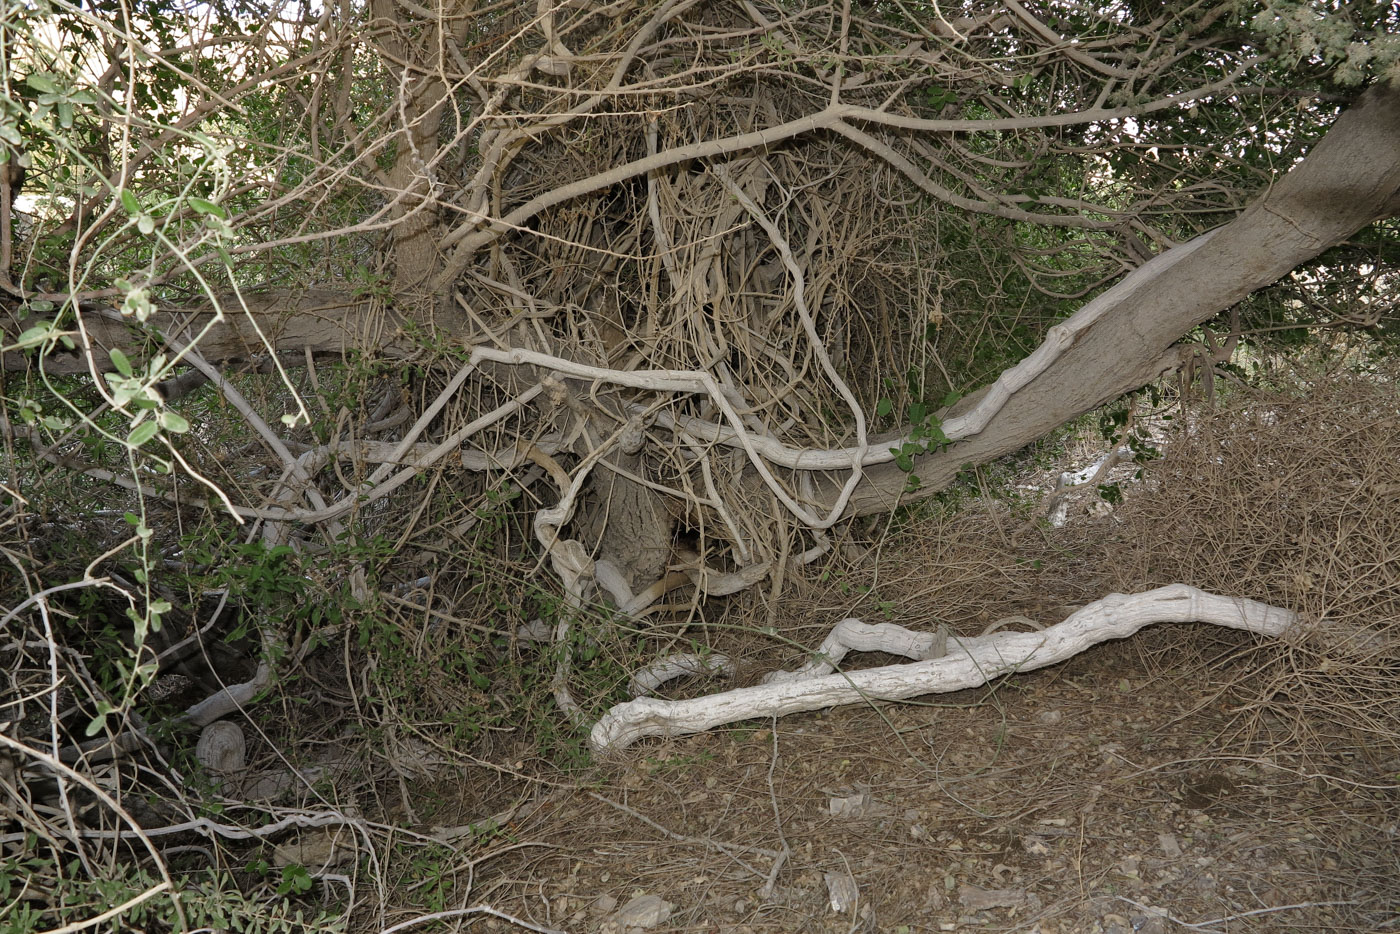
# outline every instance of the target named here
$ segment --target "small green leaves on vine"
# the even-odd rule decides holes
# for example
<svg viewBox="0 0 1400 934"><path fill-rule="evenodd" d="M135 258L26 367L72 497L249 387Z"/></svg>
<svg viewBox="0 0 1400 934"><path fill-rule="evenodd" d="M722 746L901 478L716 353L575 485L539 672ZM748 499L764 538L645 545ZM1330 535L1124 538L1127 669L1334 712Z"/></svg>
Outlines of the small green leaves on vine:
<svg viewBox="0 0 1400 934"><path fill-rule="evenodd" d="M942 421L927 402L917 401L910 404L907 410L907 423L910 427L907 437L896 447L890 449L897 467L908 475L906 483L906 492L913 492L919 488L921 481L914 472L915 458L926 453L933 453L953 443L942 430ZM879 400L876 407L877 416L886 417L893 411L893 403L886 397ZM961 395L951 391L944 397L938 409L942 410L952 405Z"/></svg>
<svg viewBox="0 0 1400 934"><path fill-rule="evenodd" d="M958 96L955 92L935 85L924 89L925 105L936 110L958 101Z"/></svg>
<svg viewBox="0 0 1400 934"><path fill-rule="evenodd" d="M135 196L128 189L118 189L119 199L124 209L134 220L140 233L144 235L149 235L155 230L155 223L154 218L143 210Z"/></svg>
<svg viewBox="0 0 1400 934"><path fill-rule="evenodd" d="M148 289L136 286L127 280L121 279L117 281L117 286L127 291L120 310L123 316L129 317L134 316L138 322L145 323L156 310ZM130 195L125 190L123 196Z"/></svg>
<svg viewBox="0 0 1400 934"><path fill-rule="evenodd" d="M77 346L70 333L60 329L56 319L34 317L38 315L47 315L54 312L56 307L52 301L41 299L31 299L15 311L14 320L18 323L33 322L18 335L14 344L4 345L2 349L6 351L16 350L23 351L43 348L46 353L54 340L62 343L66 349L72 350ZM4 150L0 148L0 154L6 154Z"/></svg>
<svg viewBox="0 0 1400 934"><path fill-rule="evenodd" d="M199 197L192 196L188 198L188 202L191 208L198 213L215 216L221 219L227 219L227 213L225 209L219 205Z"/></svg>
<svg viewBox="0 0 1400 934"><path fill-rule="evenodd" d="M40 347L50 342L51 339L56 339L63 343L66 348L71 349L75 346L71 336L59 330L55 321L44 321L23 331L18 337L15 344L6 349L26 350Z"/></svg>
<svg viewBox="0 0 1400 934"><path fill-rule="evenodd" d="M92 105L97 103L97 99L90 91L68 88L62 76L49 72L35 72L27 76L26 85L37 93L34 110L29 119L39 125L45 124L50 113L57 117L58 125L65 130L73 129L75 114L75 105Z"/></svg>
<svg viewBox="0 0 1400 934"><path fill-rule="evenodd" d="M282 868L281 881L277 887L277 894L282 896L303 894L309 891L313 885L313 879L308 871L304 866L297 864L290 864Z"/></svg>
<svg viewBox="0 0 1400 934"><path fill-rule="evenodd" d="M43 414L44 410L42 403L32 398L24 397L19 401L19 416L26 425L32 426L37 424L54 431L64 431L73 426L73 420L66 417Z"/></svg>
<svg viewBox="0 0 1400 934"><path fill-rule="evenodd" d="M188 432L190 425L187 419L178 413L168 409L163 409L158 416L158 423L161 428L172 433L183 433Z"/></svg>
<svg viewBox="0 0 1400 934"><path fill-rule="evenodd" d="M906 488L910 493L918 489L918 476L914 475L914 458L921 454L929 454L951 443L942 426L942 421L930 408L927 402L911 402L906 412L909 435L895 447L888 449L895 457L895 466L910 476ZM887 419L895 410L895 404L886 395L875 403L875 415ZM943 405L950 405L959 397L950 392Z"/></svg>
<svg viewBox="0 0 1400 934"><path fill-rule="evenodd" d="M205 224L217 239L231 237L233 232L228 222L228 211L219 204L197 196L190 196L187 200L189 207L195 212L204 216ZM231 263L231 257L227 260Z"/></svg>
<svg viewBox="0 0 1400 934"><path fill-rule="evenodd" d="M37 72L27 76L26 81L29 87L43 94L55 94L59 92L59 87L51 73Z"/></svg>
<svg viewBox="0 0 1400 934"><path fill-rule="evenodd" d="M110 360L116 372L103 373L112 394L113 406L120 410L134 409L137 415L125 442L132 448L140 448L152 439L162 430L178 434L189 432L191 425L183 415L164 407L163 399L154 385L164 374L167 362L165 355L159 353L143 367L137 368L120 348L112 348L108 351ZM146 417L146 412L155 412L154 418Z"/></svg>
<svg viewBox="0 0 1400 934"><path fill-rule="evenodd" d="M85 728L85 735L89 737L94 736L106 726L106 719L109 714L117 712L118 708L109 701L99 697L96 702L97 706L96 713Z"/></svg>
<svg viewBox="0 0 1400 934"><path fill-rule="evenodd" d="M149 441L157 434L159 429L156 422L148 420L140 423L128 434L127 444L134 448L139 448Z"/></svg>

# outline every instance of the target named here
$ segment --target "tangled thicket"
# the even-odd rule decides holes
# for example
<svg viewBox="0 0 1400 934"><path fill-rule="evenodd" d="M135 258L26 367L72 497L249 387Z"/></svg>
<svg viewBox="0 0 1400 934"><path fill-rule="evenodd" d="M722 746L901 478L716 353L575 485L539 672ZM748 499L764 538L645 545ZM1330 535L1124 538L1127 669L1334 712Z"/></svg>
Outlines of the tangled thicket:
<svg viewBox="0 0 1400 934"><path fill-rule="evenodd" d="M0 112L0 138L28 163L26 223L11 225L15 185L6 179L0 265L5 301L3 560L18 573L0 582L5 636L0 661L15 688L0 769L14 807L0 831L6 872L25 864L40 882L22 904L64 924L103 909L106 879L143 898L240 850L254 828L338 820L378 855L391 845L360 811L415 819L413 784L467 750L514 762L541 745L562 759L579 740L545 698L561 679L588 705L613 699L636 657L718 639L724 606L702 606L712 576L760 567L770 623L799 563L819 561L845 532L804 530L776 500L810 501L800 470L759 485L722 433L721 401L753 436L791 450L826 451L893 436L1020 358L1083 297L1156 252L1232 214L1335 115L1338 92L1278 89L1234 2L1200 16L1140 5L1048 4L1043 20L1019 4L968 4L950 22L936 7L625 1L605 6L346 3L313 19L297 9L247 11L260 28L223 21L190 38L186 10L152 4L120 23L55 3L5 12L15 105ZM1100 561L1142 586L1173 579L1286 604L1358 626L1352 643L1305 641L1268 660L1263 686L1392 739L1384 684L1394 611L1370 582L1393 580L1393 475L1361 443L1391 415L1363 424L1319 395L1314 403L1269 402L1280 414L1313 412L1292 436L1216 426L1223 444L1182 475L1217 531L1160 517ZM247 755L270 785L227 787L230 816L208 818L185 709L236 681L269 691L259 664L277 668L275 729L248 739ZM670 592L622 620L600 604L578 614L537 571L560 539L619 562L631 585ZM1384 291L1388 240L1371 234L1259 302L1267 326L1325 322L1343 268L1366 264L1369 292ZM546 367L464 366L464 349L529 351L617 372L704 371L716 394L555 378ZM207 317L185 317L186 305L220 296L232 320L267 326L220 347L212 331L174 362ZM86 382L106 367L77 307L135 340L128 371ZM167 449L133 442L132 423L159 411ZM576 491L579 507L543 534L535 520ZM301 880L275 873L240 882L263 895ZM1354 300L1355 324L1375 324L1394 307ZM237 901L275 929L283 901ZM563 617L574 627L548 649L528 640ZM144 833L155 827L187 850L165 857ZM285 783L285 754L319 781ZM1230 486L1263 464L1275 471L1247 490ZM1300 456L1304 438L1330 453L1322 467ZM1361 33L1386 26L1385 12L1359 12ZM1267 123L1278 148L1243 146ZM158 305L163 332L133 322ZM191 898L191 922L221 923ZM147 858L166 878L126 870ZM40 319L54 329L21 342ZM216 893L227 875L197 879Z"/></svg>

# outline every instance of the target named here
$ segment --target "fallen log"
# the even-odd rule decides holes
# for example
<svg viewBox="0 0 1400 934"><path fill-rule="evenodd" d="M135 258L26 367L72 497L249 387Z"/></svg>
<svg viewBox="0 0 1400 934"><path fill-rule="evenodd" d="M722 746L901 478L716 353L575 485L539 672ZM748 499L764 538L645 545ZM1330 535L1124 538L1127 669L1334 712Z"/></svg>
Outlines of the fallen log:
<svg viewBox="0 0 1400 934"><path fill-rule="evenodd" d="M948 635L945 655L935 658L851 672L821 674L795 681L782 680L693 699L670 701L643 697L614 706L591 728L589 744L596 753L616 752L645 737L684 735L751 718L768 718L847 704L902 700L926 694L945 693L982 685L1004 675L1055 665L1101 642L1128 637L1151 624L1165 622L1202 622L1278 638L1298 622L1298 616L1291 611L1252 600L1215 595L1180 583L1133 595L1110 594L1056 624L1038 632L998 632L966 639ZM929 639L890 623L866 627L858 649L907 654L907 650L923 652Z"/></svg>

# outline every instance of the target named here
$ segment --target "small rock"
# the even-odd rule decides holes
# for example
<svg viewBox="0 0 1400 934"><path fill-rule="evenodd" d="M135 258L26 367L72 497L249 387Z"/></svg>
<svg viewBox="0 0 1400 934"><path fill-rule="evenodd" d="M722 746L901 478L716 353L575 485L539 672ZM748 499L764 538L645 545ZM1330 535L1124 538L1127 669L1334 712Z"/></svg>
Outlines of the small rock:
<svg viewBox="0 0 1400 934"><path fill-rule="evenodd" d="M1035 856L1048 856L1050 852L1049 846L1045 839L1041 837L1033 835L1027 835L1022 840L1022 847L1027 854Z"/></svg>
<svg viewBox="0 0 1400 934"><path fill-rule="evenodd" d="M553 638L554 627L540 619L536 619L517 628L516 637L519 641L528 642L551 642Z"/></svg>
<svg viewBox="0 0 1400 934"><path fill-rule="evenodd" d="M594 899L589 910L596 915L605 915L613 911L617 905L617 899L609 894L603 894Z"/></svg>
<svg viewBox="0 0 1400 934"><path fill-rule="evenodd" d="M1158 834L1159 845L1164 855L1170 858L1178 858L1183 854L1179 843L1174 834L1168 833Z"/></svg>
<svg viewBox="0 0 1400 934"><path fill-rule="evenodd" d="M830 907L833 912L843 913L853 908L859 897L859 893L857 883L847 872L825 872L825 880L828 891Z"/></svg>
<svg viewBox="0 0 1400 934"><path fill-rule="evenodd" d="M345 865L354 861L359 856L354 832L347 829L334 829L314 828L305 831L291 841L274 847L273 864L279 867L298 865L305 867L313 874L320 874L331 868Z"/></svg>
<svg viewBox="0 0 1400 934"><path fill-rule="evenodd" d="M1168 934L1166 913L1160 909L1150 908L1151 914L1132 917L1132 925L1136 934Z"/></svg>
<svg viewBox="0 0 1400 934"><path fill-rule="evenodd" d="M872 796L868 790L860 790L854 794L842 797L831 797L828 802L829 813L833 817L855 817L862 816L868 810L872 800Z"/></svg>
<svg viewBox="0 0 1400 934"><path fill-rule="evenodd" d="M634 898L614 914L610 920L624 928L651 928L665 921L670 917L674 906L657 895L641 895Z"/></svg>
<svg viewBox="0 0 1400 934"><path fill-rule="evenodd" d="M1121 915L1110 913L1103 916L1103 928L1104 934L1133 934L1132 928L1129 919Z"/></svg>
<svg viewBox="0 0 1400 934"><path fill-rule="evenodd" d="M230 721L221 720L210 724L202 730L196 747L196 759L210 771L221 773L228 773L242 770L246 764L246 743L242 729Z"/></svg>
<svg viewBox="0 0 1400 934"><path fill-rule="evenodd" d="M1041 725L1052 726L1060 723L1063 719L1063 714L1057 710L1046 710L1040 712L1035 716L1035 720Z"/></svg>
<svg viewBox="0 0 1400 934"><path fill-rule="evenodd" d="M292 789L294 785L300 787L291 773L283 770L266 770L246 776L242 779L243 796L247 801L270 802Z"/></svg>
<svg viewBox="0 0 1400 934"><path fill-rule="evenodd" d="M996 908L1020 906L1025 900L1026 894L1023 889L984 889L968 884L958 885L958 901L964 907L973 911L978 911Z"/></svg>

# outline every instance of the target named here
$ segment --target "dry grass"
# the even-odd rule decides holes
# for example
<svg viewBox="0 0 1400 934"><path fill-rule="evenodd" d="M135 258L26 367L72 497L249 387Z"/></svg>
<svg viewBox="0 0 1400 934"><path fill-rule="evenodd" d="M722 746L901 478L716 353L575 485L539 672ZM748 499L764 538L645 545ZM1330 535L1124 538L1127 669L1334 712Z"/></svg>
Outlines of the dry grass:
<svg viewBox="0 0 1400 934"><path fill-rule="evenodd" d="M274 744L300 762L332 748L357 768L293 807L339 807L364 816L377 861L361 868L352 928L368 932L442 906L485 903L538 924L576 931L605 929L597 898L658 894L677 906L663 930L788 931L911 930L1086 931L1173 930L1142 906L1218 931L1374 931L1394 925L1400 900L1400 553L1400 417L1394 372L1307 374L1290 390L1244 392L1186 421L1112 514L1046 529L1035 502L988 498L932 509L869 542L848 542L825 567L791 581L779 601L749 594L687 631L762 668L791 664L798 653L758 631L768 622L799 645L816 645L834 621L848 614L974 634L999 617L1023 614L1047 625L1110 590L1136 591L1175 581L1297 609L1307 624L1284 643L1193 625L1156 627L1053 668L924 702L803 715L635 748L621 760L567 772L558 768L567 738L541 739L555 712L530 706L532 647L467 641L474 627L500 627L473 595L498 594L494 613L524 612L532 599L519 584L482 589L487 573L526 576L528 567L486 564L445 585L457 619L401 613L383 632L403 655L376 654L374 670L346 665L358 653L350 640L308 658L303 681L285 684L285 704L250 750L260 766L276 763ZM862 895L854 915L829 911L825 873L851 872ZM434 844L433 827L462 825L498 813L506 824ZM1019 893L1015 906L979 909L965 903L970 887ZM868 791L873 806L858 817L832 817L829 800ZM267 851L226 840L217 857L233 868ZM614 668L638 652L637 639L597 647ZM602 696L610 678L581 667L578 687ZM532 720L517 724L499 692L505 683ZM478 665L495 679L492 691L470 686L463 674ZM319 707L297 700L298 685L315 684ZM663 645L670 629L658 623L642 643ZM118 779L123 790L146 787L129 769ZM673 690L698 694L716 686L691 682Z"/></svg>
<svg viewBox="0 0 1400 934"><path fill-rule="evenodd" d="M977 929L1058 932L1174 929L1144 905L1209 931L1372 931L1395 925L1400 897L1400 807L1395 804L1400 757L1400 470L1395 373L1338 373L1300 377L1296 391L1244 391L1179 428L1123 505L1107 516L1048 530L1036 521L1036 504L983 500L917 521L874 544L863 557L838 560L784 601L781 631L810 645L845 614L974 633L998 617L1021 613L1047 624L1111 590L1138 591L1174 581L1294 608L1306 619L1298 635L1279 643L1195 625L1161 626L1051 669L916 705L844 710L644 747L605 772L607 794L689 839L666 839L639 821L574 800L578 822L554 841L596 858L595 871L573 879L565 904L587 905L578 892L658 891L677 904L687 922L736 931ZM734 865L718 844L793 850L772 899L754 898L760 880ZM824 873L850 867L866 901L855 917L833 915L825 905ZM966 885L1026 893L1019 907L976 911L959 900ZM827 816L826 801L864 787L876 802L868 820ZM768 646L771 664L789 663L793 652ZM628 862L648 867L627 876Z"/></svg>

